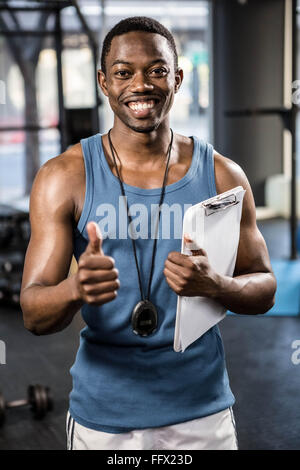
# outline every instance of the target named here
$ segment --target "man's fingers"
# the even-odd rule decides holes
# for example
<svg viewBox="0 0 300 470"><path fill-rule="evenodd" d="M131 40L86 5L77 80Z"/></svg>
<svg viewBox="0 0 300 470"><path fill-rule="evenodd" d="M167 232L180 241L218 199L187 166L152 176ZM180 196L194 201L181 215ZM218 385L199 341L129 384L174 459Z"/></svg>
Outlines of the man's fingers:
<svg viewBox="0 0 300 470"><path fill-rule="evenodd" d="M166 269L181 278L188 278L189 274L189 270L187 267L183 266L181 266L172 262L167 259L165 262L165 269Z"/></svg>
<svg viewBox="0 0 300 470"><path fill-rule="evenodd" d="M172 287L172 289L176 294L178 290L178 285L169 278L166 277L166 281L168 284L171 289Z"/></svg>
<svg viewBox="0 0 300 470"><path fill-rule="evenodd" d="M164 270L164 274L166 278L167 279L172 281L175 285L180 286L181 282L182 282L182 278L178 275L172 271L165 267Z"/></svg>
<svg viewBox="0 0 300 470"><path fill-rule="evenodd" d="M203 248L199 247L189 234L185 233L184 236L184 241L186 249L188 249L190 252L192 256L207 256L206 252Z"/></svg>
<svg viewBox="0 0 300 470"><path fill-rule="evenodd" d="M120 282L117 280L114 281L97 283L98 284L85 284L84 286L84 290L86 295L89 296L94 295L92 296L97 296L104 293L113 292L118 290L120 286Z"/></svg>
<svg viewBox="0 0 300 470"><path fill-rule="evenodd" d="M82 300L86 303L93 305L101 305L114 299L117 295L117 291L120 286L120 282L118 278L119 273L115 266L115 262L114 258L105 255L102 249L102 244L103 238L99 226L94 222L87 223L87 231L89 242L84 253L81 256L78 263L78 269L77 276L78 286Z"/></svg>
<svg viewBox="0 0 300 470"><path fill-rule="evenodd" d="M117 290L105 293L95 296L89 295L91 296L87 296L87 302L92 305L102 305L113 300L117 297Z"/></svg>
<svg viewBox="0 0 300 470"><path fill-rule="evenodd" d="M174 251L169 253L167 259L171 262L176 264L179 266L185 266L189 257L190 256Z"/></svg>
<svg viewBox="0 0 300 470"><path fill-rule="evenodd" d="M100 282L111 281L118 279L118 270L116 269L105 269L101 270L97 269L93 270L89 268L90 269L84 269L84 268L80 270L79 277L81 283L84 284L95 284Z"/></svg>
<svg viewBox="0 0 300 470"><path fill-rule="evenodd" d="M203 249L201 248L196 250L190 249L190 251L192 256L207 256L206 251Z"/></svg>
<svg viewBox="0 0 300 470"><path fill-rule="evenodd" d="M99 254L98 255L92 256L82 256L79 261L78 266L80 269L95 270L109 270L114 268L115 264L114 258L107 256Z"/></svg>
<svg viewBox="0 0 300 470"><path fill-rule="evenodd" d="M94 254L100 254L104 255L102 248L102 236L101 231L98 225L94 222L89 222L86 227L89 239L89 243L87 249L85 250Z"/></svg>

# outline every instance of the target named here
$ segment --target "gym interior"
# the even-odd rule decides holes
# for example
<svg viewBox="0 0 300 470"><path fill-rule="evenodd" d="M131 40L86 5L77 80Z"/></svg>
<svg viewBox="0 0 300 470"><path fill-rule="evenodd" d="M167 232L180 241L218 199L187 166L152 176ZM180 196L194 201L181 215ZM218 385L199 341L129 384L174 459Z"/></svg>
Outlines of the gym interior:
<svg viewBox="0 0 300 470"><path fill-rule="evenodd" d="M234 408L240 450L295 450L300 448L300 413L299 400L300 378L300 229L298 223L300 212L300 175L299 171L300 131L298 114L300 99L300 50L299 46L300 2L295 0L146 0L142 2L135 0L8 0L0 2L0 450L62 450L66 448L65 426L71 382L70 369L74 361L79 342L79 334L84 325L80 312L64 331L52 335L35 336L25 329L19 302L24 258L30 235L29 196L34 178L40 166L83 138L108 131L112 123L112 113L96 82L100 48L106 32L121 19L131 16L149 16L161 21L174 35L179 55L179 66L184 70L184 81L171 112L171 124L174 131L186 135L194 135L213 144L214 148L240 165L248 176L256 202L257 224L266 241L278 285L274 307L265 315L242 315L229 312L219 325L223 339L230 382L236 401ZM70 272L76 268L73 262Z"/></svg>

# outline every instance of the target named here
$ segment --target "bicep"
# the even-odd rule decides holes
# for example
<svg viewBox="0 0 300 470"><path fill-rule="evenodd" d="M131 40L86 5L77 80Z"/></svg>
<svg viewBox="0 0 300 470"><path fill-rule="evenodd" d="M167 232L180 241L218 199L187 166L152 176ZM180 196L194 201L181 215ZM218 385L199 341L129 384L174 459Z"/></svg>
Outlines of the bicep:
<svg viewBox="0 0 300 470"><path fill-rule="evenodd" d="M240 228L240 237L236 262L234 276L238 275L257 272L272 272L272 269L266 244L264 239L256 224L256 211L255 204L251 187L245 174L239 166L233 162L218 154L215 154L215 168L216 184L218 193L224 192L237 186L242 186L245 190Z"/></svg>
<svg viewBox="0 0 300 470"><path fill-rule="evenodd" d="M50 169L46 168L39 172L34 183L31 195L30 204L30 212L31 236L26 255L23 276L22 288L25 288L32 284L47 285L55 285L62 281L67 276L71 260L73 248L72 243L72 202L63 181L63 176L58 172L57 176Z"/></svg>
<svg viewBox="0 0 300 470"><path fill-rule="evenodd" d="M262 272L267 273L272 272L271 265L267 248L265 241L262 235L256 225L251 225L241 222L240 237L236 262L234 276L250 273Z"/></svg>

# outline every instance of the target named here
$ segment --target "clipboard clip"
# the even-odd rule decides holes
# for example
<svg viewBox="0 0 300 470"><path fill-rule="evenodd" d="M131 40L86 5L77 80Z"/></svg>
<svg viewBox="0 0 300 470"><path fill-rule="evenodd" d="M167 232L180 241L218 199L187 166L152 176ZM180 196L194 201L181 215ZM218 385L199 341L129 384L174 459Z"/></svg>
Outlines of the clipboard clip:
<svg viewBox="0 0 300 470"><path fill-rule="evenodd" d="M208 216L220 211L222 211L226 209L239 203L237 199L235 194L231 194L224 197L224 196L217 198L210 202L203 203L203 208L204 206L206 216Z"/></svg>

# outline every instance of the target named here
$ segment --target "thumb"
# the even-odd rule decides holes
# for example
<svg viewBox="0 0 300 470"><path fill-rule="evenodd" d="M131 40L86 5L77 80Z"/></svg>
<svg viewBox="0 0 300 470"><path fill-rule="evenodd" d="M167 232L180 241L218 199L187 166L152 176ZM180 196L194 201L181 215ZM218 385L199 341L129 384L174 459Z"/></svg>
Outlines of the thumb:
<svg viewBox="0 0 300 470"><path fill-rule="evenodd" d="M89 222L87 225L86 229L88 234L89 239L89 243L86 250L87 251L94 254L100 254L104 255L104 253L102 249L102 236L101 231L97 223L95 222Z"/></svg>
<svg viewBox="0 0 300 470"><path fill-rule="evenodd" d="M206 256L206 254L205 250L200 247L199 246L191 237L189 234L185 233L184 236L184 240L185 248L190 251L190 255L195 256Z"/></svg>

